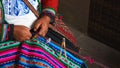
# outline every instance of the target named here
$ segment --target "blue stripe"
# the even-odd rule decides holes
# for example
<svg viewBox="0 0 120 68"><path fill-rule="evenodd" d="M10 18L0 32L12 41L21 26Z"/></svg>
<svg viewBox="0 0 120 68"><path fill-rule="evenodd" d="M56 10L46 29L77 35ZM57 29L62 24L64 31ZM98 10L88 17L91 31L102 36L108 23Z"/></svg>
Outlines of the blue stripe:
<svg viewBox="0 0 120 68"><path fill-rule="evenodd" d="M2 64L0 66L0 68L3 68L14 65L16 62L15 60L4 64Z"/></svg>

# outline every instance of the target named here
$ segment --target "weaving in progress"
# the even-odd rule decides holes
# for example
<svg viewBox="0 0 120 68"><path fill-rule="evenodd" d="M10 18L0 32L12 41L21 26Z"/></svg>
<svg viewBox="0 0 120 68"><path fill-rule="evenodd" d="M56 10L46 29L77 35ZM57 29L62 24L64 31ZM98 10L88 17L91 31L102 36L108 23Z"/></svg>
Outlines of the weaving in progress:
<svg viewBox="0 0 120 68"><path fill-rule="evenodd" d="M40 38L25 41L24 43L17 42L15 41L11 41L5 42L1 44L0 45L0 67L3 68L17 68L15 67L20 68L68 68L66 67L73 68L87 68L87 67L84 62L80 59L76 57L69 52L64 50L64 49L57 45L53 42L42 37L38 37ZM61 55L60 53L61 51Z"/></svg>
<svg viewBox="0 0 120 68"><path fill-rule="evenodd" d="M79 52L79 49L76 43L76 40L71 32L68 28L64 23L60 17L56 15L57 8L58 4L58 0L0 0L0 4L1 10L0 15L1 20L0 25L0 68L87 68L87 66L84 61L72 53L68 51L67 52L67 48L71 49L72 51ZM36 28L35 24L39 25L37 29L35 31L34 29ZM40 34L41 30L43 32L48 32L46 33L42 33L42 35ZM47 34L46 35L44 38L43 34ZM36 37L34 37L38 35L40 36ZM19 30L14 30L17 29ZM34 12L35 10L35 14Z"/></svg>

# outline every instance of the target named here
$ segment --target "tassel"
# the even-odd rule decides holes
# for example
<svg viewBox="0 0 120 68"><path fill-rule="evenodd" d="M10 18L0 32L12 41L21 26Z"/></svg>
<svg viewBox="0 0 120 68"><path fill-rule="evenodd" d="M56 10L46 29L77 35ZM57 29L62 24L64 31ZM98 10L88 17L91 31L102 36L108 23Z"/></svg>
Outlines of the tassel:
<svg viewBox="0 0 120 68"><path fill-rule="evenodd" d="M65 39L64 37L61 45L60 54L60 55L58 59L60 60L62 52L62 47L64 50L64 54L66 61L67 59L66 50L66 46Z"/></svg>
<svg viewBox="0 0 120 68"><path fill-rule="evenodd" d="M51 38L49 38L46 40L46 44L49 44L47 43L51 42Z"/></svg>

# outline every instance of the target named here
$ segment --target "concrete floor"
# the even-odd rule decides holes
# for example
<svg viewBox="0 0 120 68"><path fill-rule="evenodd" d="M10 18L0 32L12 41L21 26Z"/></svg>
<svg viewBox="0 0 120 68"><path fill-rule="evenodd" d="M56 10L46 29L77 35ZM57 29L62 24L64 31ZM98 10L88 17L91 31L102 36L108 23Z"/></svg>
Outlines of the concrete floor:
<svg viewBox="0 0 120 68"><path fill-rule="evenodd" d="M69 26L76 38L78 42L79 47L80 45L81 50L80 51L80 55L85 57L87 58L81 58L87 63L88 67L89 68L120 68L120 52L104 44L100 42L85 35L78 30L73 28L73 26L71 29L71 26ZM91 57L94 61L95 62L91 63L87 60L90 60Z"/></svg>

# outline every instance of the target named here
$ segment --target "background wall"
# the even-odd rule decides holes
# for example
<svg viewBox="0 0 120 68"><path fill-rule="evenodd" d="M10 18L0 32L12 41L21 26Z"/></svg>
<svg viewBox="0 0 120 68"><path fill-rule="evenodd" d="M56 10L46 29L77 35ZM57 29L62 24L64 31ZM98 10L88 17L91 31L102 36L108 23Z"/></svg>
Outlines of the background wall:
<svg viewBox="0 0 120 68"><path fill-rule="evenodd" d="M64 18L64 20L67 24L67 25L72 27L84 33L88 32L87 31L88 18L89 12L89 6L90 0L58 0L60 1L59 4L60 2L59 7L59 13L63 13L62 14Z"/></svg>
<svg viewBox="0 0 120 68"><path fill-rule="evenodd" d="M88 28L88 35L95 39L100 41L112 47L113 48L118 49L120 52L120 47L119 49L120 43L120 3L119 5L120 1L120 0L91 0L90 7L89 19Z"/></svg>
<svg viewBox="0 0 120 68"><path fill-rule="evenodd" d="M64 0L59 0L60 2L59 9L59 13L62 13L64 18L64 20L67 24L69 26L77 30L78 31L83 32L83 33L88 35L93 38L112 47L113 48L120 50L120 48L118 48L120 44L120 3L119 5L120 0L66 0L62 1Z"/></svg>

